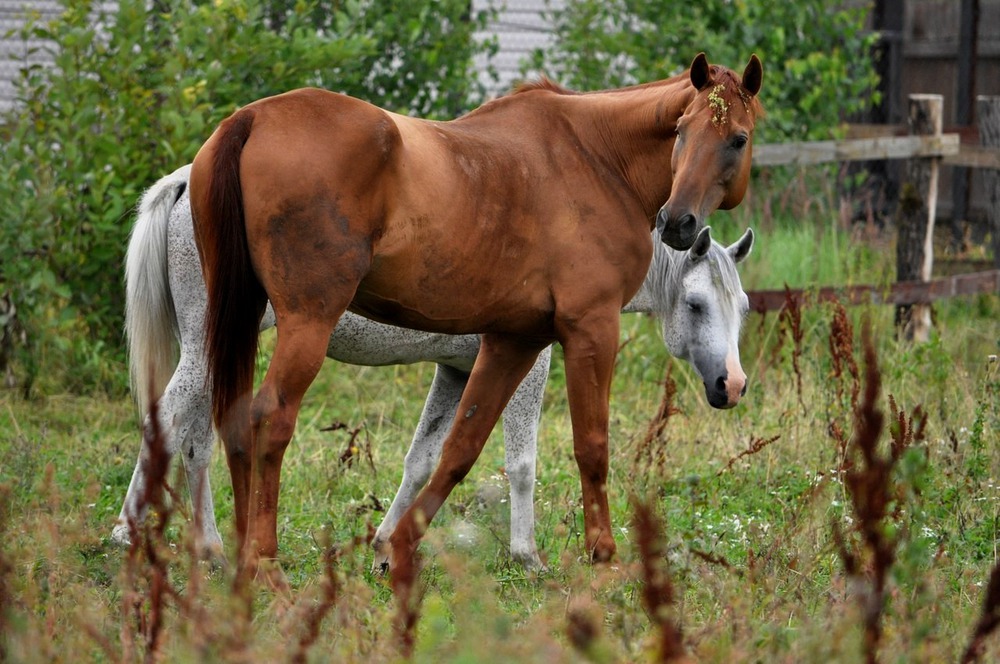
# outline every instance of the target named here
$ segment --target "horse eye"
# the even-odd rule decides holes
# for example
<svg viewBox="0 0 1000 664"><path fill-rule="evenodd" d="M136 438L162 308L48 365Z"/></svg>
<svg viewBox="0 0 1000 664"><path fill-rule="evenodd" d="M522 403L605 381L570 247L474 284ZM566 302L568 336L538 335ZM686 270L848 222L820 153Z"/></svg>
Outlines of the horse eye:
<svg viewBox="0 0 1000 664"><path fill-rule="evenodd" d="M740 150L744 148L748 142L748 136L741 134L734 137L731 142L731 147L736 150Z"/></svg>
<svg viewBox="0 0 1000 664"><path fill-rule="evenodd" d="M702 303L695 301L689 301L686 303L690 312L694 314L700 314L703 309Z"/></svg>

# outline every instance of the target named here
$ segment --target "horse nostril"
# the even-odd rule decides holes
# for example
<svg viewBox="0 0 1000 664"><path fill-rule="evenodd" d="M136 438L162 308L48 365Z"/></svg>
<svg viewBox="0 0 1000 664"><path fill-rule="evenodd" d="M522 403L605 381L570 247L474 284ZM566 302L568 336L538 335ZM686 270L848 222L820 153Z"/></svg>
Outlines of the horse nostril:
<svg viewBox="0 0 1000 664"><path fill-rule="evenodd" d="M741 388L740 396L742 397L746 395L748 385L748 381L746 382L745 382L742 389Z"/></svg>
<svg viewBox="0 0 1000 664"><path fill-rule="evenodd" d="M697 218L692 214L688 213L680 218L678 221L678 227L681 237L689 237L694 235L697 230Z"/></svg>
<svg viewBox="0 0 1000 664"><path fill-rule="evenodd" d="M663 242L673 249L680 251L686 251L692 246L696 238L698 229L698 219L693 213L686 213L674 218L664 205L658 212L656 219L656 227Z"/></svg>
<svg viewBox="0 0 1000 664"><path fill-rule="evenodd" d="M726 382L723 377L719 377L716 381L715 385L716 389L720 392L726 392Z"/></svg>

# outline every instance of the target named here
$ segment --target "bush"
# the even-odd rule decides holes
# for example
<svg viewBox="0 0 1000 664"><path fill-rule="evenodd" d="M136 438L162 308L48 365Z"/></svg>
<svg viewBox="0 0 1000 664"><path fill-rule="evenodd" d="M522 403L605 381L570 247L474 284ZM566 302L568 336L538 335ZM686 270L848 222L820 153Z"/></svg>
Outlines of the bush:
<svg viewBox="0 0 1000 664"><path fill-rule="evenodd" d="M684 70L699 51L705 51L710 61L740 70L753 52L764 62L765 74L761 98L769 118L759 126L758 141L829 139L845 117L869 104L876 79L870 55L875 35L863 31L868 7L844 7L842 2L827 0L777 3L766 0L704 0L694 3L653 0L570 0L563 9L550 12L556 31L555 46L547 51L536 50L530 63L531 69L548 72L573 88L600 89L662 79Z"/></svg>
<svg viewBox="0 0 1000 664"><path fill-rule="evenodd" d="M466 17L467 2L342 2L331 12L305 1L218 0L207 4L178 1L121 0L112 14L101 13L103 4L92 0L63 0L61 16L44 23L37 16L13 37L24 41L25 55L19 87L20 106L3 119L6 148L0 156L0 200L6 202L0 221L0 293L12 291L32 347L20 350L20 367L29 385L36 375L52 376L64 390L78 391L96 386L115 391L123 388L121 329L123 311L122 264L132 208L145 186L190 160L216 124L243 103L298 87L317 85L359 96L396 111L449 116L474 106L483 94L478 77L470 73L474 54L492 45L476 45L471 35L488 16ZM30 64L29 40L44 42L56 66Z"/></svg>

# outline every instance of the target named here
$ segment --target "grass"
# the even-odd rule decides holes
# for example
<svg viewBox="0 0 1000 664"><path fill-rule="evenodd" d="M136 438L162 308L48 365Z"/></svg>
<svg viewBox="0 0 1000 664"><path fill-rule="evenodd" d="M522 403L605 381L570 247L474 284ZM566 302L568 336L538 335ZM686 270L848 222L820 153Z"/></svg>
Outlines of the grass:
<svg viewBox="0 0 1000 664"><path fill-rule="evenodd" d="M561 360L556 352L542 420L537 495L538 539L550 571L528 576L508 558L507 501L482 500L488 486L504 487L502 439L495 432L475 469L444 506L423 547L426 566L414 657L415 661L647 661L669 654L664 634L675 633L688 656L704 662L915 661L960 661L978 626L1000 534L1000 366L990 360L1000 341L1000 298L992 294L937 303L935 336L927 345L907 346L894 340L891 308L804 304L798 317L751 314L744 331L741 355L751 388L738 409L718 413L707 406L698 379L687 366L668 358L650 318L625 316L612 400L610 493L620 559L612 566L592 566L584 561L582 520ZM112 547L107 538L131 474L140 440L128 401L50 393L26 403L11 391L0 393L0 483L3 487L0 557L0 644L8 661L397 661L400 657L393 631L395 609L386 581L371 575L364 537L392 498L433 367L354 368L328 363L308 397L284 465L279 531L281 560L296 594L291 608L262 591L249 599L233 591L233 571L193 562L187 552L188 512L169 510L164 542L130 552ZM741 270L748 290L887 281L885 251L878 242L855 243L821 213L807 221L757 223L758 246ZM218 514L232 556L232 502L224 460L218 457L212 471ZM855 402L883 416L883 427L864 436L856 428ZM747 215L717 216L715 236L734 241ZM346 466L339 457L358 426L357 443L372 456ZM978 652L985 662L1000 655L1000 639L984 628ZM665 377L675 386L665 422L650 423L663 405ZM870 487L857 478L882 467L884 479ZM884 500L865 517L859 494ZM876 369L861 342L867 321ZM181 475L168 475L181 499L187 494ZM892 443L907 430L914 433L906 445ZM882 387L864 398L873 375ZM341 421L348 430L323 431Z"/></svg>

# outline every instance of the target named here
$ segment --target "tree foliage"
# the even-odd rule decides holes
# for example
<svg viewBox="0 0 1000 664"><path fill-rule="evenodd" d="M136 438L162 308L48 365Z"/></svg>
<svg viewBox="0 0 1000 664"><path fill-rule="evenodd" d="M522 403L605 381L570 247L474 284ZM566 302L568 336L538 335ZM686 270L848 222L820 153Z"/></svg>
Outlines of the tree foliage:
<svg viewBox="0 0 1000 664"><path fill-rule="evenodd" d="M863 30L868 7L850 6L835 0L804 0L797 2L773 2L769 0L701 0L697 2L668 2L661 0L569 0L562 9L550 11L556 34L553 48L535 51L530 66L533 70L545 72L578 89L608 88L665 78L686 68L698 52L705 51L710 61L740 70L753 52L764 62L765 74L761 98L769 115L757 138L772 141L830 138L844 118L870 104L876 78L870 58L874 35Z"/></svg>
<svg viewBox="0 0 1000 664"><path fill-rule="evenodd" d="M5 40L23 44L18 106L0 121L0 201L0 293L13 296L30 342L19 356L21 373L51 375L65 390L122 389L124 372L114 361L123 358L121 265L134 206L141 192L160 176L191 160L214 126L237 107L255 99L305 85L315 85L355 95L394 111L447 119L475 106L484 96L481 76L474 71L474 57L495 52L496 40L479 43L472 36L490 19L486 12L471 14L468 0L122 0L113 5L95 0L61 0L62 14L49 22L37 17ZM766 63L763 96L769 115L758 140L828 137L843 117L865 105L874 81L868 53L871 39L861 30L866 12L826 0L778 4L757 0L704 0L696 4L645 0L579 0L551 13L556 27L553 48L534 54L532 65L579 89L594 89L662 78L683 69L701 49L714 61L739 68L753 51ZM56 66L41 66L33 50L46 50Z"/></svg>
<svg viewBox="0 0 1000 664"><path fill-rule="evenodd" d="M484 14L469 17L465 0L311 2L304 0L216 0L212 2L121 0L109 14L94 0L62 0L62 14L48 22L35 15L21 31L5 36L23 44L18 106L0 122L4 149L0 156L0 293L12 293L30 341L19 357L27 380L61 365L58 380L70 391L99 385L116 390L125 384L119 367L106 360L123 357L121 329L123 310L122 263L133 208L142 191L159 177L190 161L216 124L235 109L251 100L312 84L352 94L398 112L449 117L475 106L483 94L480 78L473 72L473 56L494 46L474 42L473 33L488 17ZM37 50L47 51L55 66L38 64Z"/></svg>

